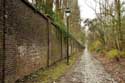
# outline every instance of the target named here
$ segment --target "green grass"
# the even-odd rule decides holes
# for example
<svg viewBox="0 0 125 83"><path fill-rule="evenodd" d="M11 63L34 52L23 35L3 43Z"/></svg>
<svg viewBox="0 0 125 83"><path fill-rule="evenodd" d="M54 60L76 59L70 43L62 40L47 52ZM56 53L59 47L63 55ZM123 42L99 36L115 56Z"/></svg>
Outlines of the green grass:
<svg viewBox="0 0 125 83"><path fill-rule="evenodd" d="M22 81L24 82L18 82L21 83L30 83L28 82L33 83L50 83L55 80L56 80L67 72L69 71L69 70L73 65L73 63L74 65L80 55L80 53L78 54L73 54L70 58L70 64L68 65L66 64L66 60L61 60L63 61L58 62L54 65L50 67L45 69L41 69L38 71L27 77Z"/></svg>

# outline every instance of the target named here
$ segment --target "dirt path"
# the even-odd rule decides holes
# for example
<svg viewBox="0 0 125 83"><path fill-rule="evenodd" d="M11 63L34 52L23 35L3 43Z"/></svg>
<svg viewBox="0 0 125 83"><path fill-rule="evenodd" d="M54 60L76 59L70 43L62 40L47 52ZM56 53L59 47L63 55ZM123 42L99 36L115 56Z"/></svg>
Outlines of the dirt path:
<svg viewBox="0 0 125 83"><path fill-rule="evenodd" d="M118 82L114 81L114 79L112 79L110 75L106 72L100 62L98 61L94 58L92 56L87 50L86 48L83 54L80 59L70 72L66 74L66 75L62 77L56 82L54 83L116 83Z"/></svg>

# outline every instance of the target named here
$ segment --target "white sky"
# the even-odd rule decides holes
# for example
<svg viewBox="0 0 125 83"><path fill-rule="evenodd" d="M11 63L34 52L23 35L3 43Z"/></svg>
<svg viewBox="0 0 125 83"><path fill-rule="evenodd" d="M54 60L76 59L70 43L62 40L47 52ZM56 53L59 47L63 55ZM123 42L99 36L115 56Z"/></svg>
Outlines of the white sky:
<svg viewBox="0 0 125 83"><path fill-rule="evenodd" d="M96 11L98 12L99 10L99 5L97 5L98 4L93 1L95 0L78 0L78 2L80 9L81 18L85 19L88 18L92 19L96 17L95 12L94 13L93 9L90 8L94 8L94 10L96 5ZM120 1L125 3L125 0L122 0ZM115 0L110 0L111 2ZM96 0L98 1L100 0Z"/></svg>
<svg viewBox="0 0 125 83"><path fill-rule="evenodd" d="M31 3L32 3L32 0L27 0Z"/></svg>
<svg viewBox="0 0 125 83"><path fill-rule="evenodd" d="M96 14L95 16L95 12L90 8L93 7L94 9L95 5L96 4L92 1L94 0L78 0L78 2L80 9L80 15L82 19L90 18L91 19L95 18Z"/></svg>

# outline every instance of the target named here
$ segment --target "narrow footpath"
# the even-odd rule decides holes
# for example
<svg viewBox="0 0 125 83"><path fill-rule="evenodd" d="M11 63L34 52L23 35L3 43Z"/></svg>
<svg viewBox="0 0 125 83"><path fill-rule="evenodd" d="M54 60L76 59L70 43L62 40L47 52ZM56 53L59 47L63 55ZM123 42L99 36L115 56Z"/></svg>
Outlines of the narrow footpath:
<svg viewBox="0 0 125 83"><path fill-rule="evenodd" d="M102 64L97 60L88 52L87 48L86 48L83 54L76 64L74 65L73 69L70 70L67 74L63 76L56 82L53 83L117 83L111 76L111 75L106 72Z"/></svg>

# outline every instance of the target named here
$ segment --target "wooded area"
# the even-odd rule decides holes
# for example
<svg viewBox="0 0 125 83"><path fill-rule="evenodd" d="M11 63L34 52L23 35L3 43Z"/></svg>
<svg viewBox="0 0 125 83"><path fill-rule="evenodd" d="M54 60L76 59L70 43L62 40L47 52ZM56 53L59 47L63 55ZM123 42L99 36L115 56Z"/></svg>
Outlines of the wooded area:
<svg viewBox="0 0 125 83"><path fill-rule="evenodd" d="M91 7L95 13L97 18L96 18L92 20L87 21L90 28L89 29L90 31L89 38L90 42L89 40L90 45L89 43L90 50L107 53L107 56L110 58L116 58L118 62L120 57L125 57L125 26L124 28L125 24L125 2L121 0L111 0L113 1L107 0L94 0L94 1L98 7L97 9L97 7L93 8ZM97 13L97 11L99 7L99 11Z"/></svg>

